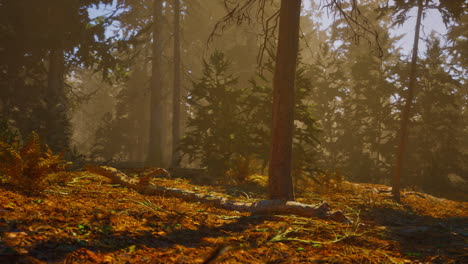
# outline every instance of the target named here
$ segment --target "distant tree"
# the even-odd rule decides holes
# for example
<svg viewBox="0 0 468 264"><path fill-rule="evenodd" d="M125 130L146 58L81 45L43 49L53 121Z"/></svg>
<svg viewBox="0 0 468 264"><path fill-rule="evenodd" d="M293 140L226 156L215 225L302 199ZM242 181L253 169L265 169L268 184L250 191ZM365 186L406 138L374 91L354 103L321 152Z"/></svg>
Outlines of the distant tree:
<svg viewBox="0 0 468 264"><path fill-rule="evenodd" d="M461 11L465 5L464 0L457 0L451 1L447 0L443 0L436 3L432 0L409 0L411 1L398 0L391 6L387 5L381 10L392 10L395 17L396 17L395 24L402 24L407 18L407 14L413 7L417 7L417 15L412 55L410 72L408 84L408 91L405 97L405 105L401 115L401 125L399 133L399 140L397 148L395 167L392 186L392 192L395 199L400 201L400 186L401 176L404 160L404 156L406 152L408 124L409 120L411 107L414 96L414 92L417 76L417 66L419 37L422 17L424 9L436 9L440 11L446 25L451 21L458 19L463 12Z"/></svg>
<svg viewBox="0 0 468 264"><path fill-rule="evenodd" d="M175 107L180 106L180 131L184 130L185 125L186 107L185 102L186 92L182 88L179 96L173 93L174 89L168 89L176 76L175 72L180 72L180 87L190 86L189 80L201 75L202 63L206 53L218 47L235 59L232 65L233 71L238 72L245 83L255 69L256 41L256 35L248 30L248 26L228 32L225 38L219 38L208 46L206 42L214 24L224 13L224 7L221 2L211 1L207 2L199 1L179 1L180 18L180 28L184 33L179 44L185 48L180 50L180 56L184 61L179 70L175 70L176 62L174 45L162 45L162 57L158 59L161 63L161 93L159 110L149 111L153 113L157 112L160 128L165 132L161 139L160 151L167 166L171 160L171 145L177 145L171 142L171 116L177 120ZM121 50L117 55L121 58L130 58L131 62L127 67L129 72L140 71L140 65L145 65L156 57L152 56L153 48L153 0L136 1L132 0L119 1L118 7L118 17L120 28L119 35L122 40L131 44L130 48ZM175 21L175 1L165 1L162 10L162 19L163 25L160 36L162 40L170 40L173 35L172 31ZM144 92L147 97L151 97L149 92L151 91L146 82L151 83L151 71L140 76L145 82ZM132 112L142 105L129 107L129 116L133 116ZM177 105L172 104L175 97L179 97L181 104ZM130 89L140 90L140 83L138 87L131 88L126 85L125 90ZM126 102L119 101L118 107ZM114 122L120 122L117 118ZM146 148L140 150L146 152ZM166 24L171 26L166 28Z"/></svg>
<svg viewBox="0 0 468 264"><path fill-rule="evenodd" d="M408 90L406 95L404 108L401 115L401 124L399 134L399 138L397 150L396 155L396 161L394 175L392 185L392 193L396 201L400 201L400 186L402 167L403 167L404 155L406 153L407 137L408 125L411 107L413 102L415 85L416 85L416 77L419 41L419 37L423 10L423 0L418 0L418 7L414 38L412 55L410 72L409 79Z"/></svg>
<svg viewBox="0 0 468 264"><path fill-rule="evenodd" d="M102 118L105 113L113 113L117 101L116 99L117 95L122 88L119 84L102 82L102 77L91 69L75 69L73 75L73 79L68 81L69 89L68 99L70 115L70 122L73 128L71 139L71 143L76 152L85 155L89 155L96 141L95 139L96 131L104 129L101 125Z"/></svg>
<svg viewBox="0 0 468 264"><path fill-rule="evenodd" d="M395 107L392 101L392 97L396 92L395 84L389 82L394 74L393 67L398 61L399 51L393 47L397 37L392 38L384 25L390 22L391 17L387 16L377 19L377 13L373 10L377 7L377 3L371 3L360 6L360 10L379 34L379 45L382 49L382 53L369 52L369 46L365 44L358 45L349 41L344 41L341 47L345 59L342 65L345 75L349 78L342 88L346 95L342 98L343 118L340 123L344 134L336 141L341 147L344 158L341 165L345 168L342 172L353 180L369 182L383 182L388 179L387 175L390 173L391 163L393 159L392 150L395 143ZM372 46L376 44L371 42Z"/></svg>
<svg viewBox="0 0 468 264"><path fill-rule="evenodd" d="M193 83L193 88L189 90L188 104L189 108L189 118L187 122L187 132L181 143L181 151L188 156L190 162L198 161L202 167L206 167L211 175L221 177L227 174L239 182L244 180L254 168L253 164L263 163L265 167L269 161L271 130L272 89L268 79L262 75L252 79L249 86L239 86L238 77L232 74L231 63L222 52L215 52L205 64L204 74L201 79ZM294 136L292 145L293 171L297 177L306 176L311 164L315 158L317 128L311 112L312 105L308 97L312 88L310 81L306 78L302 68L297 71L297 96L295 102Z"/></svg>
<svg viewBox="0 0 468 264"><path fill-rule="evenodd" d="M263 24L263 37L274 40L278 29L278 41L268 41L263 43L260 54L261 59L264 50L276 61L275 65L273 101L272 144L269 168L269 186L271 199L288 200L294 200L293 187L291 175L291 163L294 111L295 74L298 51L299 30L301 7L301 0L282 1L279 11L270 16L265 14L266 6L265 1L247 0L238 3L225 0L228 14L220 20L211 36L216 34L219 28L224 29L227 24L235 22L239 25L246 21L251 21L250 11L257 5L258 21ZM327 7L336 7L337 13L345 17L357 40L362 36L361 32L374 33L366 20L361 17L359 9L354 1L347 7L351 7L349 13L343 8L342 1L327 1ZM276 52L273 52L272 46L276 48ZM270 25L273 20L275 25Z"/></svg>
<svg viewBox="0 0 468 264"><path fill-rule="evenodd" d="M75 1L70 0L64 1L49 0L40 2L28 0L6 1L0 8L1 25L0 30L1 39L0 48L0 67L5 69L6 75L0 77L5 87L6 100L2 100L9 110L5 113L10 118L16 121L16 125L24 135L35 129L49 146L56 151L68 148L69 142L69 123L67 113L67 107L65 77L72 67L85 67L97 69L102 72L104 76L109 76L110 72L118 72L115 68L117 63L112 55L113 44L104 35L104 29L109 21L104 19L91 20L87 10L91 5L106 4L113 2L109 0Z"/></svg>
<svg viewBox="0 0 468 264"><path fill-rule="evenodd" d="M231 169L235 169L237 162L241 159L246 159L251 155L249 145L253 143L249 139L250 130L246 125L245 114L243 114L242 101L245 97L244 91L235 86L238 81L237 77L229 73L230 63L222 52L217 51L204 64L204 73L200 80L193 83L193 88L189 90L187 102L189 106L189 117L187 123L187 132L181 142L181 151L189 156L189 162L199 161L202 167L207 167L209 175L223 177Z"/></svg>
<svg viewBox="0 0 468 264"><path fill-rule="evenodd" d="M165 124L166 115L164 112L165 107L162 99L163 95L162 68L162 55L163 49L162 45L163 7L163 0L153 0L153 14L152 37L152 65L150 113L149 143L148 154L146 161L147 165L165 167L164 154L164 132L168 129L164 126Z"/></svg>
<svg viewBox="0 0 468 264"><path fill-rule="evenodd" d="M320 47L320 49L310 67L307 77L312 80L313 88L311 95L311 99L314 106L314 113L322 132L319 135L320 144L318 161L321 167L326 168L332 171L336 171L344 161L343 150L338 141L343 135L343 129L341 126L344 118L343 113L343 102L346 98L346 87L347 77L345 70L342 66L345 62L341 49L336 49L327 43L323 43Z"/></svg>
<svg viewBox="0 0 468 264"><path fill-rule="evenodd" d="M294 101L294 112L292 148L291 177L295 180L303 179L311 176L316 169L318 137L321 131L318 128L314 113L316 105L312 99L315 88L310 78L309 68L303 64L299 64L296 74L296 91ZM256 147L251 151L255 154L255 158L263 162L262 171L269 164L271 151L271 128L273 97L270 76L273 71L273 65L269 64L264 69L263 74L259 74L256 78L252 78L250 82L252 86L247 93L247 98L241 101L245 103L245 108L250 110L248 120L245 127L252 127L251 132L253 138L249 141L257 143L252 145Z"/></svg>
<svg viewBox="0 0 468 264"><path fill-rule="evenodd" d="M94 135L94 142L91 154L92 158L96 160L108 160L121 161L142 162L145 158L148 142L149 118L148 107L149 103L148 92L148 78L149 70L143 62L139 67L132 67L132 71L124 83L118 85L113 89L115 94L111 95L115 101L115 105L110 104L111 109L106 112L101 119L95 122L97 128Z"/></svg>
<svg viewBox="0 0 468 264"><path fill-rule="evenodd" d="M180 107L183 102L181 96L181 64L180 51L181 47L180 38L180 15L181 11L180 6L180 0L174 0L174 5L173 9L174 15L174 56L174 63L173 96L173 102L172 135L172 158L171 167L178 167L180 162L180 155L178 150L179 142L181 137L180 122Z"/></svg>
<svg viewBox="0 0 468 264"><path fill-rule="evenodd" d="M468 45L468 32L466 29L468 25L468 14L465 12L450 28L448 34L449 48L452 58L454 64L451 69L461 76L466 76L467 69L468 65L468 49L466 48ZM460 66L458 70L457 67L453 67L456 65Z"/></svg>
<svg viewBox="0 0 468 264"><path fill-rule="evenodd" d="M432 35L427 42L427 49L425 58L421 60L420 64L418 92L416 94L414 112L411 119L411 124L408 160L411 165L407 165L408 174L405 181L431 189L443 189L449 187L447 175L453 173L464 176L467 172L465 163L468 157L464 149L463 139L468 137L468 133L464 128L463 112L462 110L464 98L462 84L451 75L446 66L448 59L439 40Z"/></svg>

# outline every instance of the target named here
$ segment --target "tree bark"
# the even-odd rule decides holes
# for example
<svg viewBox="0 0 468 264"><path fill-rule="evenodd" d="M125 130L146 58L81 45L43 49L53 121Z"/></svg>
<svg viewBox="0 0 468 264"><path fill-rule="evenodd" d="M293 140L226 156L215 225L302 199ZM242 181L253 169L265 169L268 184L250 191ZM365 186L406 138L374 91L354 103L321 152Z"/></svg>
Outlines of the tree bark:
<svg viewBox="0 0 468 264"><path fill-rule="evenodd" d="M146 164L150 166L156 166L163 167L163 153L164 137L163 133L164 119L164 109L162 101L162 71L161 67L162 49L162 42L161 38L162 28L162 0L153 0L153 15L152 58L151 96L150 99L150 124L148 156L147 154Z"/></svg>
<svg viewBox="0 0 468 264"><path fill-rule="evenodd" d="M285 200L294 200L294 196L291 172L291 164L294 111L295 79L298 51L299 29L301 4L301 0L282 0L280 10L279 34L274 77L273 105L272 140L269 169L269 193L270 199Z"/></svg>
<svg viewBox="0 0 468 264"><path fill-rule="evenodd" d="M65 86L64 80L65 70L64 49L58 46L50 49L49 58L48 81L48 85L45 94L47 117L45 121L45 131L42 131L41 136L49 147L55 152L63 151L69 147L69 134L68 119L66 113L67 109L66 105Z"/></svg>
<svg viewBox="0 0 468 264"><path fill-rule="evenodd" d="M48 85L47 96L55 97L59 97L63 93L64 83L64 61L63 50L59 48L51 48L49 55L49 60L48 81Z"/></svg>
<svg viewBox="0 0 468 264"><path fill-rule="evenodd" d="M416 84L417 72L417 66L419 38L423 8L423 0L418 0L418 9L413 47L408 90L405 103L404 108L402 112L400 129L398 146L396 156L396 161L394 173L393 178L392 189L392 193L395 200L400 201L400 189L401 175L404 162L404 157L406 150L408 134L408 129L410 112L414 96L414 92Z"/></svg>
<svg viewBox="0 0 468 264"><path fill-rule="evenodd" d="M181 89L181 79L180 70L181 66L180 49L180 0L174 0L174 62L174 78L173 82L174 86L173 91L173 109L172 132L172 167L178 167L180 162L180 157L178 149L178 146L180 138L180 113L181 95L180 97Z"/></svg>

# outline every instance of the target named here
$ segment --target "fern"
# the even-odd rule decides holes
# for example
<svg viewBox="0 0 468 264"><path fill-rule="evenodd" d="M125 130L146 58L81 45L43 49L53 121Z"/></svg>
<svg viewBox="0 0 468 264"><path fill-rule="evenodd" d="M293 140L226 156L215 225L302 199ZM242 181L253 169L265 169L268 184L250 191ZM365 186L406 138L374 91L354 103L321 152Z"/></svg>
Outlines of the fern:
<svg viewBox="0 0 468 264"><path fill-rule="evenodd" d="M14 147L9 144L0 141L0 173L1 173L5 175L12 175L16 176L21 174L22 172L23 164L23 160L21 157L20 153Z"/></svg>
<svg viewBox="0 0 468 264"><path fill-rule="evenodd" d="M12 184L29 194L34 194L40 192L45 187L44 182L45 177L50 174L66 170L66 167L71 163L63 161L63 153L57 154L53 154L49 147L46 144L44 152L39 136L34 132L32 132L31 136L19 150L10 144L4 142L0 142L0 172L8 177L8 179Z"/></svg>
<svg viewBox="0 0 468 264"><path fill-rule="evenodd" d="M23 157L27 157L33 159L39 159L42 154L42 152L41 143L38 135L34 132L32 132L29 138L20 150L20 155Z"/></svg>
<svg viewBox="0 0 468 264"><path fill-rule="evenodd" d="M64 161L63 156L64 156L64 152L60 152L59 154L53 154L52 150L50 149L48 145L45 145L46 151L44 152L44 156L45 157L41 158L40 167L49 169L52 173L64 171L73 163Z"/></svg>

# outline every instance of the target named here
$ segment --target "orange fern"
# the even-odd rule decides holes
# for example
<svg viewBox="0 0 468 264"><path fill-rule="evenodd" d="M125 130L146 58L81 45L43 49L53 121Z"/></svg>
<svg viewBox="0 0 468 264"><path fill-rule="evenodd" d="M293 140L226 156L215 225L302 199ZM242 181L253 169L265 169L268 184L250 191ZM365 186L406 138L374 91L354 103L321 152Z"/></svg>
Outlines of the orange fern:
<svg viewBox="0 0 468 264"><path fill-rule="evenodd" d="M55 155L46 144L44 152L39 137L34 131L29 138L19 150L13 146L4 142L0 142L0 172L6 175L12 184L20 188L28 193L36 193L43 189L44 185L44 181L43 181L48 174L57 172L64 171L70 163L63 160L63 153Z"/></svg>

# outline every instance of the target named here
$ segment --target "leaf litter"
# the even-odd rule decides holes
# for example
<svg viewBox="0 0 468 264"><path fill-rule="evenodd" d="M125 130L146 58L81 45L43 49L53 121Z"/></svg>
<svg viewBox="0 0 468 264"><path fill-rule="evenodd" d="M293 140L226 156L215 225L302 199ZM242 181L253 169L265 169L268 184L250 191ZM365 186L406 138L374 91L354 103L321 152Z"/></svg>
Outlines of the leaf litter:
<svg viewBox="0 0 468 264"><path fill-rule="evenodd" d="M403 192L402 204L394 203L384 185L344 183L340 189L316 192L313 187L304 187L298 191L298 202L314 204L320 201L327 201L336 209L341 210L354 221L351 225L310 217L300 217L292 215L254 215L221 209L198 202L191 202L168 196L150 196L113 184L107 178L84 171L73 173L66 184L52 185L40 196L25 196L7 187L0 189L0 263L271 263L468 263L467 247L468 229L468 203L437 198L426 194L411 192ZM226 198L241 201L265 199L266 189L259 182L260 175L255 175L254 180L237 186L219 185L190 179L164 177L152 179L154 184L210 194L222 195ZM125 171L136 176L143 175L152 169L136 169Z"/></svg>

